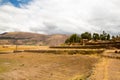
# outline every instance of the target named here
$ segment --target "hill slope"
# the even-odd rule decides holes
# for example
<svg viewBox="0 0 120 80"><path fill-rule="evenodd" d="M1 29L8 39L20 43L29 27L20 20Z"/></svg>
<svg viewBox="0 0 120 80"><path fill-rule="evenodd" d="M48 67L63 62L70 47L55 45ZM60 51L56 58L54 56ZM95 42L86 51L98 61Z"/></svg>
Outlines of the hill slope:
<svg viewBox="0 0 120 80"><path fill-rule="evenodd" d="M64 43L64 41L69 37L67 35L59 34L50 35L40 34L35 33L23 32L5 32L7 33L0 34L0 44L18 44L27 45L25 44L32 45L59 45L63 43Z"/></svg>

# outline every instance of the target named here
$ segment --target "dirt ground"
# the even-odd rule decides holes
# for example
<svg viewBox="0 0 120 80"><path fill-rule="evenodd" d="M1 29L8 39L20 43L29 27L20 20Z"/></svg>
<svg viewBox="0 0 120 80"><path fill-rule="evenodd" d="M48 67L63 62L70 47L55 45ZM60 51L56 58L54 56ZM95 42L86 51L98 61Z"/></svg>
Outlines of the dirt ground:
<svg viewBox="0 0 120 80"><path fill-rule="evenodd" d="M0 80L77 80L75 79L76 75L78 77L88 76L92 69L94 65L98 60L99 59L95 57L91 57L83 55L57 55L53 54L31 53L26 53L22 52L24 53L16 53L4 54L0 54Z"/></svg>
<svg viewBox="0 0 120 80"><path fill-rule="evenodd" d="M120 80L120 59L106 57L102 57L104 58L101 58L99 63L97 63L92 73L92 74L89 78L89 80ZM108 56L106 55L111 56L116 56L116 54L113 52L116 50L108 50L104 53L102 54L104 55ZM120 54L117 54L117 56L119 55L120 57Z"/></svg>
<svg viewBox="0 0 120 80"><path fill-rule="evenodd" d="M118 59L110 57L101 57L97 55L82 55L78 54L72 55L65 54L41 53L29 53L25 52L19 53L9 53L9 51L12 51L16 49L16 46L11 45L13 46L8 45L10 46L0 46L0 80L120 80L120 59ZM20 45L22 46L17 46L17 49L20 50L37 50L35 49L42 50L46 50L51 49L47 46L28 46ZM114 54L115 50L107 50L101 55L107 56L111 56L116 57L114 56L120 57L120 54ZM7 52L8 54L5 53Z"/></svg>

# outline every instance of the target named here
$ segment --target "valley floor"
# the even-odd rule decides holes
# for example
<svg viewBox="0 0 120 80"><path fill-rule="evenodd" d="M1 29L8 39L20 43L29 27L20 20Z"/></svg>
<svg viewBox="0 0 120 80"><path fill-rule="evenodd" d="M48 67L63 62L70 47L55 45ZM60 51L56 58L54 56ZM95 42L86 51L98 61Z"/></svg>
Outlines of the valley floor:
<svg viewBox="0 0 120 80"><path fill-rule="evenodd" d="M0 46L0 80L120 80L120 54L117 54L113 52L116 50L107 50L100 56L99 54L99 56L95 54L88 55L74 54L75 55L61 54L43 53L37 53L29 52L31 53L26 52L18 53L9 53L9 51L11 51L15 50L16 46L8 46L4 48L4 46ZM18 46L18 50L29 50L34 49L35 51L37 47L37 50L49 50L49 47L47 46ZM3 51L7 51L8 54L7 54Z"/></svg>
<svg viewBox="0 0 120 80"><path fill-rule="evenodd" d="M94 57L87 56L83 55L61 55L52 54L30 53L26 53L22 52L24 53L16 53L4 54L0 54L0 80L77 80L74 78L83 77L84 77L88 75L91 71L94 65L94 64L98 62L98 58Z"/></svg>

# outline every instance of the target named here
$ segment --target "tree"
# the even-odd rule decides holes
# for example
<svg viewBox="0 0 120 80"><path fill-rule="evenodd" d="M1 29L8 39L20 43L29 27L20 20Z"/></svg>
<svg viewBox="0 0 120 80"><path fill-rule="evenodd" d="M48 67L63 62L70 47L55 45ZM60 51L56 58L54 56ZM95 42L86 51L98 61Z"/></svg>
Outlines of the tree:
<svg viewBox="0 0 120 80"><path fill-rule="evenodd" d="M107 40L110 40L110 34L107 35Z"/></svg>
<svg viewBox="0 0 120 80"><path fill-rule="evenodd" d="M112 39L115 39L115 36L112 36Z"/></svg>
<svg viewBox="0 0 120 80"><path fill-rule="evenodd" d="M110 35L108 35L104 30L102 34L100 34L100 39L103 40L107 40L107 36L109 40Z"/></svg>
<svg viewBox="0 0 120 80"><path fill-rule="evenodd" d="M69 38L65 40L65 43L71 43Z"/></svg>
<svg viewBox="0 0 120 80"><path fill-rule="evenodd" d="M93 33L93 40L99 40L100 38L99 34L97 33Z"/></svg>
<svg viewBox="0 0 120 80"><path fill-rule="evenodd" d="M82 32L81 37L82 39L86 39L91 40L91 33L87 32L83 33Z"/></svg>
<svg viewBox="0 0 120 80"><path fill-rule="evenodd" d="M104 35L102 34L100 34L100 40L105 40L106 39Z"/></svg>
<svg viewBox="0 0 120 80"><path fill-rule="evenodd" d="M67 43L79 43L80 42L80 38L77 34L73 34L64 42Z"/></svg>

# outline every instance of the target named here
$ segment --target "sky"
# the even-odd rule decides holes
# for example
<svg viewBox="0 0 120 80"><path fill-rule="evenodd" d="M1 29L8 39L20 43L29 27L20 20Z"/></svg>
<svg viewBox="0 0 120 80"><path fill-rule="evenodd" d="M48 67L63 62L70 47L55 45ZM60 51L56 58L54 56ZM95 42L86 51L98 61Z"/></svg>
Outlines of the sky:
<svg viewBox="0 0 120 80"><path fill-rule="evenodd" d="M111 34L120 34L120 0L0 0L0 33L7 32L21 31L26 32L35 32L45 34L64 34L77 33L79 34L88 31L92 33L95 32L102 33L100 32L105 31Z"/></svg>

